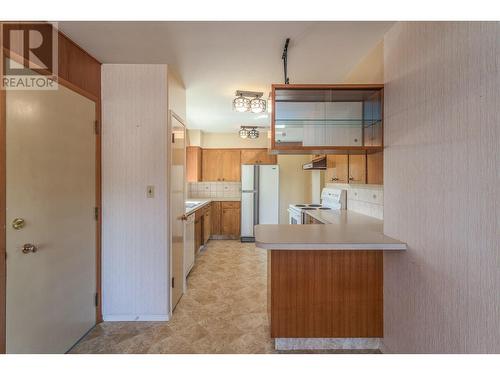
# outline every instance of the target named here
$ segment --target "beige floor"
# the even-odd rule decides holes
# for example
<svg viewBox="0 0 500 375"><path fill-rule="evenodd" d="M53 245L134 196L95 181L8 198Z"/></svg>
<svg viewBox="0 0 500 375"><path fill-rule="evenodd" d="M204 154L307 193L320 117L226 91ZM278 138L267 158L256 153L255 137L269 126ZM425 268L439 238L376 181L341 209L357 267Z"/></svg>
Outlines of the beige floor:
<svg viewBox="0 0 500 375"><path fill-rule="evenodd" d="M275 353L273 342L269 335L269 326L267 318L267 276L266 251L255 248L254 244L243 244L237 241L218 241L210 240L207 249L197 257L196 264L189 276L187 292L181 299L175 310L170 322L126 323L109 322L98 325L72 349L71 353ZM332 353L352 353L356 351L334 351Z"/></svg>

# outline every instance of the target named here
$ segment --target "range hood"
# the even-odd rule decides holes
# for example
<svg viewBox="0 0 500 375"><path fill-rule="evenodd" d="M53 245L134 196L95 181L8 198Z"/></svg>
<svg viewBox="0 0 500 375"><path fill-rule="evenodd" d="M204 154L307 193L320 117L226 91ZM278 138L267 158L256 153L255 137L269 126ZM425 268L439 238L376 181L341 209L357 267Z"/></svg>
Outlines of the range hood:
<svg viewBox="0 0 500 375"><path fill-rule="evenodd" d="M327 168L327 160L326 155L324 155L313 159L310 163L307 163L303 165L303 170L326 170Z"/></svg>

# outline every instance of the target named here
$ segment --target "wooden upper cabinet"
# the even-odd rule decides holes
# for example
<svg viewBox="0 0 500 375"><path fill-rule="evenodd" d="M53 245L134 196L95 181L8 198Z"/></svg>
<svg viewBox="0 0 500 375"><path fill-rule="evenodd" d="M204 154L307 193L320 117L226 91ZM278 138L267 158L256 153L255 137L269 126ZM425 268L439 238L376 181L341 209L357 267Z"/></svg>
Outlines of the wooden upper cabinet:
<svg viewBox="0 0 500 375"><path fill-rule="evenodd" d="M267 149L241 149L241 164L277 164L277 159L276 155L269 154Z"/></svg>
<svg viewBox="0 0 500 375"><path fill-rule="evenodd" d="M202 149L202 181L216 181L239 182L241 173L240 158L240 149Z"/></svg>
<svg viewBox="0 0 500 375"><path fill-rule="evenodd" d="M348 155L349 179L349 183L360 184L366 184L366 155Z"/></svg>
<svg viewBox="0 0 500 375"><path fill-rule="evenodd" d="M348 155L327 155L327 169L325 172L325 177L326 183L348 183Z"/></svg>
<svg viewBox="0 0 500 375"><path fill-rule="evenodd" d="M383 152L377 152L379 153L367 154L367 184L383 184Z"/></svg>
<svg viewBox="0 0 500 375"><path fill-rule="evenodd" d="M222 150L222 176L221 174L222 181L226 181L239 182L241 179L241 158L239 148L234 150Z"/></svg>
<svg viewBox="0 0 500 375"><path fill-rule="evenodd" d="M186 178L188 182L197 182L201 181L202 177L202 148L195 146L187 146L186 149Z"/></svg>
<svg viewBox="0 0 500 375"><path fill-rule="evenodd" d="M222 156L220 150L216 149L203 149L202 154L202 181L220 181L222 172L221 169Z"/></svg>

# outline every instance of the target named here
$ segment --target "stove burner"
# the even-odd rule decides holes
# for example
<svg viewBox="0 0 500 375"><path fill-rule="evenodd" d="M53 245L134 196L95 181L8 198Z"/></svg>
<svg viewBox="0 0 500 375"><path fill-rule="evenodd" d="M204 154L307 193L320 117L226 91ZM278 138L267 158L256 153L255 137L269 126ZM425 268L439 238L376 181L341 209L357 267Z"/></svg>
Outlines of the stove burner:
<svg viewBox="0 0 500 375"><path fill-rule="evenodd" d="M319 204L309 204L308 207L321 207L321 205Z"/></svg>
<svg viewBox="0 0 500 375"><path fill-rule="evenodd" d="M306 205L304 204L297 204L294 206L299 207L306 207Z"/></svg>
<svg viewBox="0 0 500 375"><path fill-rule="evenodd" d="M327 207L321 207L318 209L323 210L331 210L331 208Z"/></svg>
<svg viewBox="0 0 500 375"><path fill-rule="evenodd" d="M310 207L306 207L302 208L302 210L316 210L316 208Z"/></svg>

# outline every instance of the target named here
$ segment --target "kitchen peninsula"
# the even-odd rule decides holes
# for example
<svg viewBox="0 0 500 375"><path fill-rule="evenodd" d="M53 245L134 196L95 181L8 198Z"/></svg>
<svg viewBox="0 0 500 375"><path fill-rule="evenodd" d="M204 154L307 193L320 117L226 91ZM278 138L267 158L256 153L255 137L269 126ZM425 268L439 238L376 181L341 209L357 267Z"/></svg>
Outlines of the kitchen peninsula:
<svg viewBox="0 0 500 375"><path fill-rule="evenodd" d="M342 210L337 212L322 213L316 220L326 224L294 225L256 225L256 247L268 249L268 309L270 317L271 337L275 338L276 348L314 349L327 348L373 349L378 347L378 338L383 337L383 251L406 251L406 244L384 235L382 221L354 212Z"/></svg>

